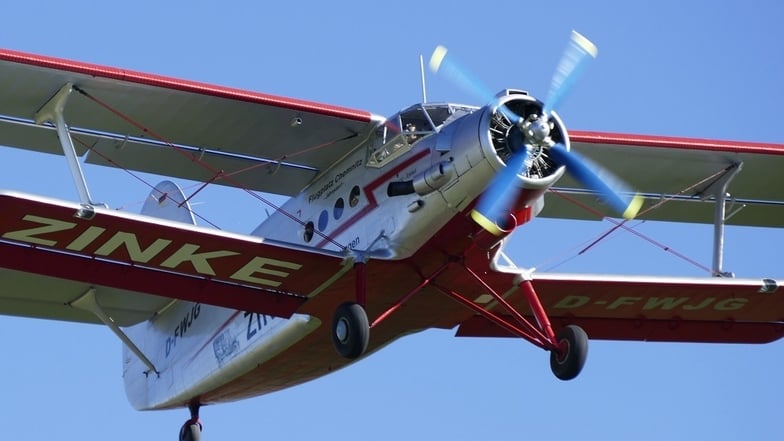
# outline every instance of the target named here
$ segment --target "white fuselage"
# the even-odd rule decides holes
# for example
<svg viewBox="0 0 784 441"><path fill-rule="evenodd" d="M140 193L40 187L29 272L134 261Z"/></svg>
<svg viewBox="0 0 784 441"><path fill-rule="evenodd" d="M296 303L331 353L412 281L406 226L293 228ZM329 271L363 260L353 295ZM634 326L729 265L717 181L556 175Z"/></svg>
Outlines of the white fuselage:
<svg viewBox="0 0 784 441"><path fill-rule="evenodd" d="M404 259L412 255L458 213L463 210L479 195L493 175L495 166L488 161L480 144L480 122L483 112L467 112L436 130L413 139L400 131L370 139L362 146L327 170L299 195L290 199L259 226L252 234L301 247L312 247L368 259ZM159 373L144 374L146 367L127 347L123 356L124 376L127 394L132 405L138 409L169 408L184 405L189 401L242 376L291 347L321 325L320 319L299 313L286 320L249 312L178 301L152 319L129 329L128 335L154 363ZM411 183L417 190L389 196L388 189L390 182Z"/></svg>
<svg viewBox="0 0 784 441"><path fill-rule="evenodd" d="M483 112L474 112L454 121L429 135L424 135L410 144L406 133L375 140L369 140L365 148L360 148L325 172L300 194L288 201L259 226L252 234L285 242L337 251L350 248L373 258L402 259L409 257L437 232L456 214L470 204L483 189L493 174L493 168L479 147L479 121ZM416 193L388 196L389 182L422 181L422 176L440 168L449 168L451 173L440 186L424 194ZM380 164L372 159L379 152L394 150L395 144L404 150L387 162Z"/></svg>
<svg viewBox="0 0 784 441"><path fill-rule="evenodd" d="M239 376L277 355L316 328L320 323L318 319L306 315L298 314L286 319L190 302L177 302L164 313L149 321L131 328L128 334L155 363L159 373L143 374L145 367L135 355L125 347L123 353L123 374L127 396L132 405L138 409L168 408L178 406Z"/></svg>

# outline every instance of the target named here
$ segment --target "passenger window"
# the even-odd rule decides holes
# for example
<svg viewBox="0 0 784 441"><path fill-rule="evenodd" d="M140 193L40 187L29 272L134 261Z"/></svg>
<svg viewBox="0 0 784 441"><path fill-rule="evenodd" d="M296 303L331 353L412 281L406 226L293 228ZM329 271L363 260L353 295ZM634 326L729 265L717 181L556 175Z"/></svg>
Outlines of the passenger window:
<svg viewBox="0 0 784 441"><path fill-rule="evenodd" d="M349 206L353 208L354 207L359 203L360 191L360 190L359 186L355 186L351 189L349 197Z"/></svg>
<svg viewBox="0 0 784 441"><path fill-rule="evenodd" d="M322 232L326 230L328 224L329 216L327 210L323 210L320 214L318 221L318 230Z"/></svg>
<svg viewBox="0 0 784 441"><path fill-rule="evenodd" d="M305 224L305 227L303 235L303 240L307 243L308 243L312 240L314 233L314 224L311 220Z"/></svg>
<svg viewBox="0 0 784 441"><path fill-rule="evenodd" d="M338 198L335 202L335 204L333 210L333 216L335 220L339 220L342 215L344 210L344 202L343 198Z"/></svg>

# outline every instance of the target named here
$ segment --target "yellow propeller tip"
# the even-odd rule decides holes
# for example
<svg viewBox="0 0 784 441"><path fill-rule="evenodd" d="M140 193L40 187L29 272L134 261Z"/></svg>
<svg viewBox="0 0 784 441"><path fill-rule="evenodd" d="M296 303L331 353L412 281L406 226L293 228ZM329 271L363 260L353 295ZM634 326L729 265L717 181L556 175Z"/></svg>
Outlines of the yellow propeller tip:
<svg viewBox="0 0 784 441"><path fill-rule="evenodd" d="M472 219L483 228L487 231L496 236L500 236L505 232L499 228L496 223L492 221L476 210L472 210L470 214Z"/></svg>
<svg viewBox="0 0 784 441"><path fill-rule="evenodd" d="M643 204L644 198L640 194L636 194L622 215L623 218L630 220L635 218Z"/></svg>
<svg viewBox="0 0 784 441"><path fill-rule="evenodd" d="M574 30L573 29L571 38L577 45L583 49L594 58L596 58L598 54L598 49L594 43L581 34Z"/></svg>
<svg viewBox="0 0 784 441"><path fill-rule="evenodd" d="M432 72L437 73L447 53L447 48L439 44L435 49L429 61L429 66Z"/></svg>

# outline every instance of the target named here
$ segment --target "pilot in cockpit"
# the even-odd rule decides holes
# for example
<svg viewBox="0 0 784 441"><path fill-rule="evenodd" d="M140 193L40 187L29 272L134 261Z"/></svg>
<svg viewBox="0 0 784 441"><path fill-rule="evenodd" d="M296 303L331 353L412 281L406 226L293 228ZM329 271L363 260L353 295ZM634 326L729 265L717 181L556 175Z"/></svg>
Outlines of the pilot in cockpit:
<svg viewBox="0 0 784 441"><path fill-rule="evenodd" d="M405 126L405 130L407 133L406 139L409 144L412 144L417 140L418 136L416 133L416 125L412 122L408 122Z"/></svg>

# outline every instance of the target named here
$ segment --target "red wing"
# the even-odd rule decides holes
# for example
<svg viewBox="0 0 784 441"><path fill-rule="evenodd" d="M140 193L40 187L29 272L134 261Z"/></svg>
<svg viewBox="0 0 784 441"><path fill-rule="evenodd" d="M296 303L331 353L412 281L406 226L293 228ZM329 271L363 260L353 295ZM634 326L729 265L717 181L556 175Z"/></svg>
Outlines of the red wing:
<svg viewBox="0 0 784 441"><path fill-rule="evenodd" d="M533 273L533 285L555 328L570 324L581 325L592 339L659 341L757 343L771 342L784 336L784 298L775 281L758 279L692 278L550 274ZM458 336L509 336L506 332L482 318L476 316L462 323L458 331ZM515 273L494 272L487 275L489 283L500 292L506 292L521 280ZM509 298L522 306L520 294L516 292Z"/></svg>
<svg viewBox="0 0 784 441"><path fill-rule="evenodd" d="M698 139L571 131L570 138L573 149L605 167L643 195L646 201L639 217L644 219L685 222L714 223L714 204L702 202L706 198L711 198L719 188L717 184L730 166L740 165L741 169L731 180L726 191L730 193L727 223L737 225L784 227L784 175L780 171L784 166L784 145L746 142L733 142ZM567 173L546 196L544 209L540 216L549 217L597 220L607 210L594 195L589 194ZM648 208L660 203L664 199L670 200L649 212Z"/></svg>
<svg viewBox="0 0 784 441"><path fill-rule="evenodd" d="M355 148L372 133L380 119L368 112L120 69L0 49L0 73L4 86L0 92L0 144L39 151L62 154L62 150L52 126L35 124L35 113L66 84L73 84L75 90L69 95L64 114L80 156L88 150L87 162L233 186L286 195L296 194L316 176Z"/></svg>
<svg viewBox="0 0 784 441"><path fill-rule="evenodd" d="M93 322L95 318L80 313L67 306L92 287L96 287L99 302L122 327L146 319L174 299L179 299L287 317L297 310L311 294L324 287L327 280L344 270L340 256L284 247L257 237L239 235L100 208L85 212L79 204L3 191L0 195L0 269L4 288L0 298L0 313L5 314Z"/></svg>

